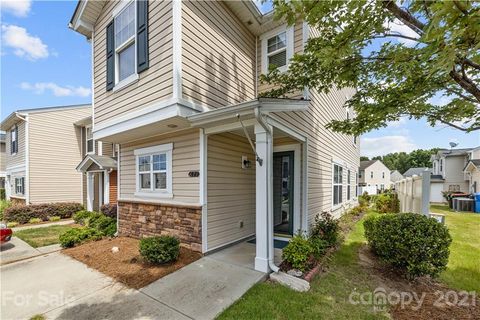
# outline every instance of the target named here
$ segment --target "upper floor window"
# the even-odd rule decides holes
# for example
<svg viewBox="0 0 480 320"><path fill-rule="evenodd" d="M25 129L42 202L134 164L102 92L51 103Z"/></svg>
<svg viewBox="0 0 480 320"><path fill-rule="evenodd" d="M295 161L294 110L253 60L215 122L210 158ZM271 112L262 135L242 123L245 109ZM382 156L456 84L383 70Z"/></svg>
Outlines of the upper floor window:
<svg viewBox="0 0 480 320"><path fill-rule="evenodd" d="M92 127L91 126L85 128L86 132L86 153L89 154L95 153L95 145L93 137Z"/></svg>
<svg viewBox="0 0 480 320"><path fill-rule="evenodd" d="M382 179L386 178L385 177L385 172L382 172Z"/></svg>
<svg viewBox="0 0 480 320"><path fill-rule="evenodd" d="M443 159L440 159L440 163L439 168L440 166L440 172L443 172Z"/></svg>
<svg viewBox="0 0 480 320"><path fill-rule="evenodd" d="M164 144L166 145L161 145L134 150L134 153L136 157L137 195L157 195L172 196L172 154L173 144Z"/></svg>
<svg viewBox="0 0 480 320"><path fill-rule="evenodd" d="M333 168L333 204L334 206L342 203L343 201L343 168L340 166L334 163Z"/></svg>
<svg viewBox="0 0 480 320"><path fill-rule="evenodd" d="M277 67L282 72L286 71L288 66L288 61L292 58L294 41L293 36L293 27L282 26L265 34L261 37L262 41L262 72L267 73L270 66Z"/></svg>
<svg viewBox="0 0 480 320"><path fill-rule="evenodd" d="M371 178L375 177L374 176L374 174L372 170L370 174Z"/></svg>
<svg viewBox="0 0 480 320"><path fill-rule="evenodd" d="M115 46L117 73L116 71L117 76L116 83L124 80L135 73L135 59L135 6L135 2L133 1L128 5L114 18L115 42Z"/></svg>
<svg viewBox="0 0 480 320"><path fill-rule="evenodd" d="M18 151L18 127L16 124L15 126L10 132L10 154L16 154Z"/></svg>

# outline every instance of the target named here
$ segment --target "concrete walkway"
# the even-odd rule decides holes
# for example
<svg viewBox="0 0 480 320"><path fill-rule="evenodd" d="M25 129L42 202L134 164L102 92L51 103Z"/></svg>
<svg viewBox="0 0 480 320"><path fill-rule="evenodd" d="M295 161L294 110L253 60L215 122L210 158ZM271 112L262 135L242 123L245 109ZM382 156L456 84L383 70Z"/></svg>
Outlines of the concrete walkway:
<svg viewBox="0 0 480 320"><path fill-rule="evenodd" d="M69 220L65 220L53 222L37 224L26 225L24 226L20 226L12 228L12 230L15 234L15 231L19 231L29 229L34 229L52 226L57 225L64 225L73 224L74 222L74 220L70 219Z"/></svg>
<svg viewBox="0 0 480 320"><path fill-rule="evenodd" d="M243 266L228 262L224 259L228 254L206 256L187 266L139 290L129 289L110 278L59 252L49 254L0 267L0 278L2 293L1 319L27 319L36 314L44 314L47 319L177 319L213 319L248 290L254 284L264 279L266 275ZM233 251L238 256L238 248Z"/></svg>
<svg viewBox="0 0 480 320"><path fill-rule="evenodd" d="M0 265L4 265L9 263L34 257L40 255L57 251L61 249L60 245L56 244L37 248L34 248L19 238L13 237L10 241L0 246Z"/></svg>

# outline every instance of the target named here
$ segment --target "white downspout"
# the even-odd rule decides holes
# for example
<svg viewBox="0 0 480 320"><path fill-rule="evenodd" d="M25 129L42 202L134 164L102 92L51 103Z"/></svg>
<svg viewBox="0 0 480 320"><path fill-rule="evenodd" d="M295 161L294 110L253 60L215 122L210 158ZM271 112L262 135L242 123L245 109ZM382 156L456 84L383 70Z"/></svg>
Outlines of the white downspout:
<svg viewBox="0 0 480 320"><path fill-rule="evenodd" d="M268 144L268 154L266 158L263 162L267 166L268 170L267 191L267 231L268 243L267 250L268 264L270 269L274 272L278 272L279 268L275 265L274 260L274 248L273 225L273 194L271 191L273 187L272 185L273 175L272 156L273 142L273 138L272 131L268 125L264 121L261 115L259 108L255 108L255 117L259 123L268 133L267 146Z"/></svg>

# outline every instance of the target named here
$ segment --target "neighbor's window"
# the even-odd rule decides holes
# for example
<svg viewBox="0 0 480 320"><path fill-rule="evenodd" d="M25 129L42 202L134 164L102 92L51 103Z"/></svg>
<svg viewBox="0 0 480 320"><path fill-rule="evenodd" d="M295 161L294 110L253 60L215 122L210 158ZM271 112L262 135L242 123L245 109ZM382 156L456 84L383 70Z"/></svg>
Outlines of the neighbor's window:
<svg viewBox="0 0 480 320"><path fill-rule="evenodd" d="M171 194L172 186L172 144L166 144L157 146L144 148L135 150L137 169L137 192L142 193L142 192L153 193L160 193Z"/></svg>
<svg viewBox="0 0 480 320"><path fill-rule="evenodd" d="M343 192L343 169L340 165L334 164L333 169L333 173L334 177L333 178L333 205L337 205L343 202L342 196Z"/></svg>
<svg viewBox="0 0 480 320"><path fill-rule="evenodd" d="M18 195L23 195L24 193L24 177L20 177L22 178L15 178L15 193Z"/></svg>
<svg viewBox="0 0 480 320"><path fill-rule="evenodd" d="M374 176L374 174L372 170L370 174L371 178L375 177Z"/></svg>
<svg viewBox="0 0 480 320"><path fill-rule="evenodd" d="M10 154L16 154L18 151L18 127L16 124L15 126L10 132Z"/></svg>
<svg viewBox="0 0 480 320"><path fill-rule="evenodd" d="M386 178L385 177L385 172L382 172L382 179Z"/></svg>
<svg viewBox="0 0 480 320"><path fill-rule="evenodd" d="M95 151L95 146L93 136L92 127L87 127L85 128L86 132L86 153L89 154L94 153Z"/></svg>
<svg viewBox="0 0 480 320"><path fill-rule="evenodd" d="M347 172L347 200L350 200L351 198L351 172L349 169Z"/></svg>
<svg viewBox="0 0 480 320"><path fill-rule="evenodd" d="M114 19L115 45L116 60L117 72L115 73L117 76L116 82L119 82L127 78L136 72L135 53L135 35L136 31L135 14L135 1L133 1L123 9Z"/></svg>
<svg viewBox="0 0 480 320"><path fill-rule="evenodd" d="M358 178L359 174L355 174L355 197L358 197Z"/></svg>
<svg viewBox="0 0 480 320"><path fill-rule="evenodd" d="M443 172L443 159L440 159L440 172Z"/></svg>

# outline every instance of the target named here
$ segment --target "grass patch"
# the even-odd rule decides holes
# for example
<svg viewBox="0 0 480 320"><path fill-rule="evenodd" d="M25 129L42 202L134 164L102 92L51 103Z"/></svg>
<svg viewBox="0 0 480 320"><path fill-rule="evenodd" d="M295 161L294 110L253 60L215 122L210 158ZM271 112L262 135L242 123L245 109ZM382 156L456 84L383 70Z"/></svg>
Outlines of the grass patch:
<svg viewBox="0 0 480 320"><path fill-rule="evenodd" d="M239 300L218 317L221 319L254 319L260 316L265 319L380 319L389 319L386 314L375 313L370 305L354 305L349 302L349 295L354 290L361 292L374 289L371 280L367 274L363 272L357 262L357 254L358 250L365 240L363 235L364 231L362 218L353 228L338 251L333 255L328 267L329 271L316 277L311 284L311 291L304 293L295 292L278 284L267 282L257 284L251 289Z"/></svg>
<svg viewBox="0 0 480 320"><path fill-rule="evenodd" d="M461 290L480 292L480 243L479 239L480 231L480 214L461 212L452 212L447 206L437 205L431 205L431 212L443 214L446 216L446 222L453 240L450 249L450 255L447 270L440 275L440 280L450 287Z"/></svg>
<svg viewBox="0 0 480 320"><path fill-rule="evenodd" d="M26 242L30 245L35 248L50 245L59 243L59 235L75 227L71 225L57 225L53 226L28 229L14 232L14 236L19 238Z"/></svg>

